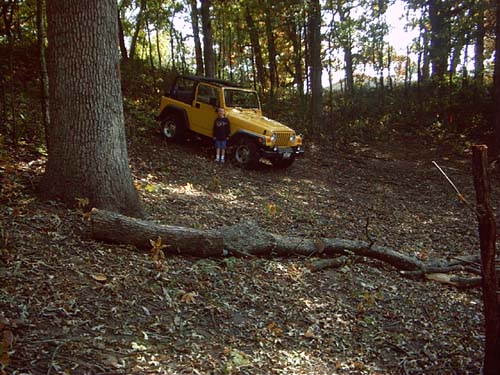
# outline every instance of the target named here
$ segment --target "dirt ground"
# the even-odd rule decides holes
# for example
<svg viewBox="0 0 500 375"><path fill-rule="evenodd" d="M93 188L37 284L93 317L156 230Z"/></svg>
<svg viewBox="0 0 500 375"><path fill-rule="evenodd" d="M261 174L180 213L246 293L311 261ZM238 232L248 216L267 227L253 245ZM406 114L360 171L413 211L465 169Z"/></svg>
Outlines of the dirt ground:
<svg viewBox="0 0 500 375"><path fill-rule="evenodd" d="M480 372L483 342L481 290L462 290L433 282L404 279L397 270L374 260L354 258L345 267L312 273L307 267L312 258L212 259L183 258L169 254L159 263L150 254L128 246L107 244L91 240L89 222L79 209L69 209L56 202L40 202L33 193L45 159L26 147L0 155L1 196L0 201L0 329L3 333L1 365L6 374L394 374L476 374ZM308 144L307 154L286 171L275 171L267 164L254 171L241 170L228 163L222 167L213 163L211 146L198 140L178 145L164 142L159 136L145 131L128 147L136 183L151 219L162 223L209 229L252 219L269 232L301 236L367 239L422 259L448 258L479 253L476 221L430 161L436 160L471 202L475 199L469 159L411 141L373 145L349 144L336 151L314 144ZM494 180L494 202L498 202L499 184Z"/></svg>

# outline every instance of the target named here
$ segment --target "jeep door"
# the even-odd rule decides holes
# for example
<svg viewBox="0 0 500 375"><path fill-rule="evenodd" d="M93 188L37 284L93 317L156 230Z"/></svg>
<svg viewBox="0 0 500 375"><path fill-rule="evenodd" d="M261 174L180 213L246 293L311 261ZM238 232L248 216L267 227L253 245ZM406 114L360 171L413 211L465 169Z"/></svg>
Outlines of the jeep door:
<svg viewBox="0 0 500 375"><path fill-rule="evenodd" d="M212 137L213 127L214 121L217 117L216 108L220 101L218 88L201 82L198 86L194 103L193 102L194 107L192 110L192 117L190 118L191 130L207 136Z"/></svg>

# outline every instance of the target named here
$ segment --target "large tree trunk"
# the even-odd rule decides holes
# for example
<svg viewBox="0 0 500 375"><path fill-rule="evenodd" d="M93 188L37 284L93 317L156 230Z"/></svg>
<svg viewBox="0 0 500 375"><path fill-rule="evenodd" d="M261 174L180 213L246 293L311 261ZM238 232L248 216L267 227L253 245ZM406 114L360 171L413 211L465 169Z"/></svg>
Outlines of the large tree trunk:
<svg viewBox="0 0 500 375"><path fill-rule="evenodd" d="M51 121L49 156L44 177L40 186L43 196L51 199L59 198L70 204L75 204L76 198L88 198L90 205L135 216L143 216L143 207L134 186L130 170L126 144L120 80L117 28L117 5L115 0L48 0L47 5L49 52L50 105Z"/></svg>
<svg viewBox="0 0 500 375"><path fill-rule="evenodd" d="M204 51L205 75L208 77L215 77L215 57L213 47L213 40L210 13L211 0L202 0L201 12L203 37Z"/></svg>
<svg viewBox="0 0 500 375"><path fill-rule="evenodd" d="M490 375L497 374L500 370L500 314L498 298L498 278L495 267L496 249L496 225L492 208L491 207L491 187L488 172L487 147L483 145L473 146L473 164L474 184L476 193L477 209L477 214L479 226L483 295L485 330L485 345L484 374Z"/></svg>
<svg viewBox="0 0 500 375"><path fill-rule="evenodd" d="M444 11L445 13L445 6L441 0L428 0L429 10L429 17L431 28L431 41L429 53L432 66L432 74L439 82L444 78L447 68L447 61L449 44L447 41L449 37L445 23L446 21Z"/></svg>
<svg viewBox="0 0 500 375"><path fill-rule="evenodd" d="M49 142L49 126L50 122L49 107L49 87L47 66L46 62L45 45L44 9L44 0L37 0L36 7L37 5L37 38L39 51L40 65L41 98L42 120L46 146Z"/></svg>
<svg viewBox="0 0 500 375"><path fill-rule="evenodd" d="M309 21L308 19L309 33L310 62L311 92L312 125L314 129L318 129L322 114L323 108L322 69L321 52L321 44L322 40L321 35L321 6L319 0L311 0L309 10Z"/></svg>
<svg viewBox="0 0 500 375"><path fill-rule="evenodd" d="M199 27L199 17L197 5L197 0L190 0L191 12L191 17L193 33L194 43L195 48L196 70L196 75L203 75L204 70L203 65L203 55L200 38Z"/></svg>
<svg viewBox="0 0 500 375"><path fill-rule="evenodd" d="M495 145L495 153L498 157L500 154L500 2L497 2L496 13L496 27L495 50L494 87L494 96L495 110L494 123Z"/></svg>

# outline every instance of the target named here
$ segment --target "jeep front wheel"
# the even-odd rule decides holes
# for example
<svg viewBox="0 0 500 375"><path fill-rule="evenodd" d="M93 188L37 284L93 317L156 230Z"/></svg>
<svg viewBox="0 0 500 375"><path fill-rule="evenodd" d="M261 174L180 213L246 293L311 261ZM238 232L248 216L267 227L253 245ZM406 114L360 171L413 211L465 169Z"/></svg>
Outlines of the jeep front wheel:
<svg viewBox="0 0 500 375"><path fill-rule="evenodd" d="M254 141L248 138L242 138L237 144L234 153L234 160L237 165L244 168L251 168L255 167L258 163L260 158L257 145Z"/></svg>
<svg viewBox="0 0 500 375"><path fill-rule="evenodd" d="M184 135L185 131L184 126L177 116L173 115L168 115L160 122L162 135L168 140L176 141L180 141L184 139Z"/></svg>

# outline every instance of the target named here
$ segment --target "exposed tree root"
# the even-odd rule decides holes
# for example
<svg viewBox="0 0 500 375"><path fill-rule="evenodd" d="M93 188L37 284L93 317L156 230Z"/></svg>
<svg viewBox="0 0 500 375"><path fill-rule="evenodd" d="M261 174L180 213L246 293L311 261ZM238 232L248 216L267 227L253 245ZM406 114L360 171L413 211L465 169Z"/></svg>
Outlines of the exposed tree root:
<svg viewBox="0 0 500 375"><path fill-rule="evenodd" d="M181 254L202 257L215 257L229 255L244 257L271 256L317 256L333 258L316 262L309 267L314 272L322 269L339 267L346 263L348 255L371 258L390 265L399 270L404 277L424 278L463 288L480 286L480 279L454 275L438 276L429 276L438 274L442 275L457 271L481 275L480 268L474 267L476 259L437 260L426 262L384 246L372 245L364 241L330 238L313 239L301 237L285 236L266 232L252 222L246 222L214 230L198 230L184 227L164 225L149 221L132 218L115 213L93 208L91 217L92 233L93 238L107 242L130 244L140 248L151 248L150 241L161 237L163 243L168 245L165 254Z"/></svg>

